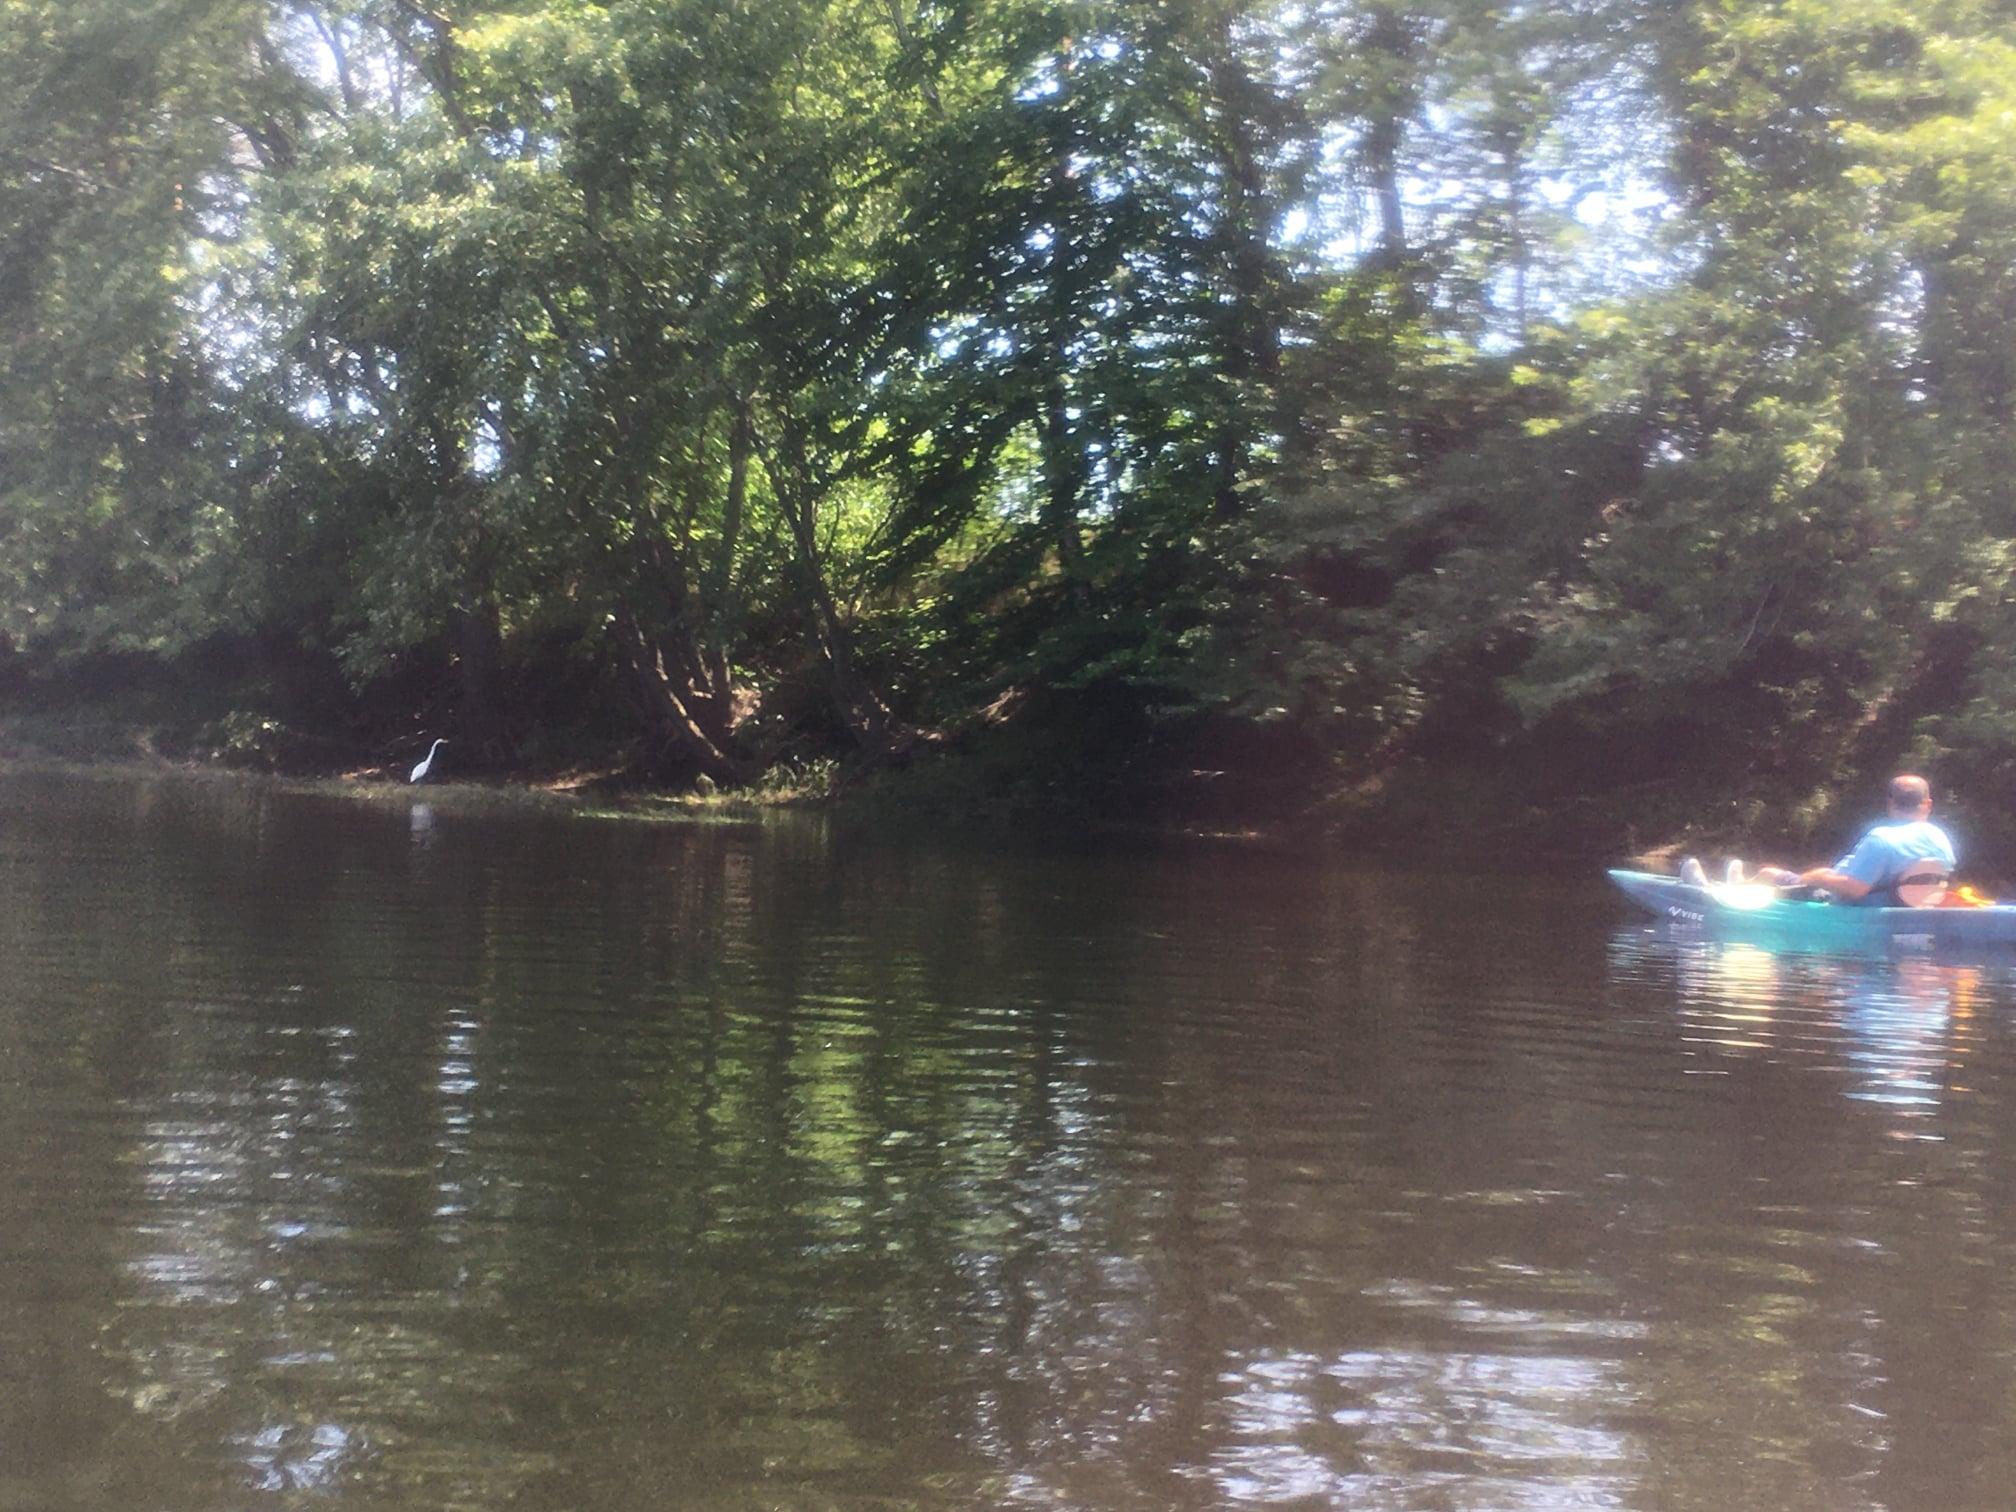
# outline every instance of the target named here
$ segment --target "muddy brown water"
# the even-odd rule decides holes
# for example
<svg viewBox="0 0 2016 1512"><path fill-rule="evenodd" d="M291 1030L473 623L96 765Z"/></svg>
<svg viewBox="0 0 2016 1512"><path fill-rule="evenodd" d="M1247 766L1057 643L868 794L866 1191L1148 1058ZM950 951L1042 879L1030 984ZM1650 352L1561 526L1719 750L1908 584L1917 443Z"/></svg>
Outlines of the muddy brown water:
<svg viewBox="0 0 2016 1512"><path fill-rule="evenodd" d="M2016 976L2009 962L1780 955L1640 925L1596 878L1408 870L1202 844L1083 845L888 836L801 814L742 824L637 824L192 780L0 775L0 1509L472 1508L2007 1507L2016 1490Z"/></svg>

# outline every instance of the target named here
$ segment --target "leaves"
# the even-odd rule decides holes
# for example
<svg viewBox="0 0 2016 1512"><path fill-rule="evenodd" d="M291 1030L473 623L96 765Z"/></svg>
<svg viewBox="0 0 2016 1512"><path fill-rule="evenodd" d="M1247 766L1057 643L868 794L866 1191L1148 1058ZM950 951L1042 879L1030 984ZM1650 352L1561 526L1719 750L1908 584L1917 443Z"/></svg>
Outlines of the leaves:
<svg viewBox="0 0 2016 1512"><path fill-rule="evenodd" d="M1940 737L1994 746L2016 512L2008 325L2016 307L2016 205L2009 190L2016 36L1984 0L1491 6L1480 0L773 1L477 0L446 10L376 4L7 0L0 161L0 632L36 658L115 648L171 659L223 629L336 653L360 690L425 655L463 668L462 700L505 698L481 626L507 661L557 637L611 649L674 726L724 762L803 739L889 749L905 722L1100 706L1129 740L1217 721L1294 724L1329 749L1380 760L1439 741L1557 739L1563 729L1654 730L1677 707L1720 710L1741 739L1784 727L1843 748L1927 666L1957 679Z"/></svg>

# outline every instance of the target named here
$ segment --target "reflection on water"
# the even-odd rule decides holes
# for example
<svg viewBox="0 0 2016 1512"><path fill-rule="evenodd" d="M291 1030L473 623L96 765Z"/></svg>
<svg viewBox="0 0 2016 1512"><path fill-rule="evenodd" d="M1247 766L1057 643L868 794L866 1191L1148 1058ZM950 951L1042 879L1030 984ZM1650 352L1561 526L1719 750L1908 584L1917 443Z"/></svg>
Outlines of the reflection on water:
<svg viewBox="0 0 2016 1512"><path fill-rule="evenodd" d="M1616 926L1601 890L1374 872L1234 850L1041 851L892 840L806 819L737 826L622 825L458 810L453 794L379 807L252 786L8 776L0 796L0 1508L437 1507L1999 1506L2012 1469L2000 1405L2016 1396L2010 979L2003 967L1780 956Z"/></svg>
<svg viewBox="0 0 2016 1512"><path fill-rule="evenodd" d="M1965 962L1906 955L1773 952L1752 945L1637 925L1617 930L1610 943L1611 976L1629 997L1666 1001L1691 1075L1719 1081L1742 1158L1725 1172L1728 1194L1748 1193L1754 1251L1722 1266L1726 1278L1755 1284L1751 1298L1729 1303L1754 1317L1744 1353L1798 1387L1792 1402L1812 1408L1818 1396L1859 1417L1860 1470L1840 1489L1842 1505L1992 1507L2007 1501L1996 1480L2009 1472L1997 1442L2003 1415L1976 1393L2008 1389L2016 1315L2003 1279L2012 1251L2006 1187L2011 1135L2006 1076L2016 972L2006 957ZM1691 1242L1674 1253L1680 1266L1700 1264Z"/></svg>
<svg viewBox="0 0 2016 1512"><path fill-rule="evenodd" d="M1930 1119L1953 1094L1965 1094L1960 1075L1980 1033L1976 1011L1992 1000L2010 1001L2016 977L2009 964L1965 964L1914 955L1785 952L1681 932L1641 927L1619 931L1612 941L1612 972L1623 980L1673 978L1685 1042L1696 1048L1702 1072L1727 1071L1726 1060L1757 1054L1785 1063L1817 1060L1846 1072L1843 1095L1877 1105L1900 1122L1896 1133L1922 1139L1943 1138Z"/></svg>

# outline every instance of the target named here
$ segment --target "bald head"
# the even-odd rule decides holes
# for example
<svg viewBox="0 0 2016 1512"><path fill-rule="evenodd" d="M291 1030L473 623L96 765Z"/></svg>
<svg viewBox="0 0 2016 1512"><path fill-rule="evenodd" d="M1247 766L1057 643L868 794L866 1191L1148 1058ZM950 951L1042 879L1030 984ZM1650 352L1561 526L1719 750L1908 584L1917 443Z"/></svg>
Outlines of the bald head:
<svg viewBox="0 0 2016 1512"><path fill-rule="evenodd" d="M1890 780L1887 787L1887 802L1890 813L1897 817L1920 817L1931 808L1932 797L1929 784L1923 777L1912 774L1899 774Z"/></svg>

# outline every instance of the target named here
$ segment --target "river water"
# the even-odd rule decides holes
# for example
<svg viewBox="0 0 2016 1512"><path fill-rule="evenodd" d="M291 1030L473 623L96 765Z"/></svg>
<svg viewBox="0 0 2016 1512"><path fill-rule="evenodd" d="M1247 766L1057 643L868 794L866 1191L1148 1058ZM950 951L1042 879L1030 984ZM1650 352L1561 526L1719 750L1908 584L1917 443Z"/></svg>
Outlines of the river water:
<svg viewBox="0 0 2016 1512"><path fill-rule="evenodd" d="M253 783L14 774L0 779L0 1509L428 1508L2007 1507L2016 1465L2016 974L2007 963L1779 955L1641 926L1596 878L1473 876L1186 842L1075 847L878 835L826 817L677 825L286 791Z"/></svg>

